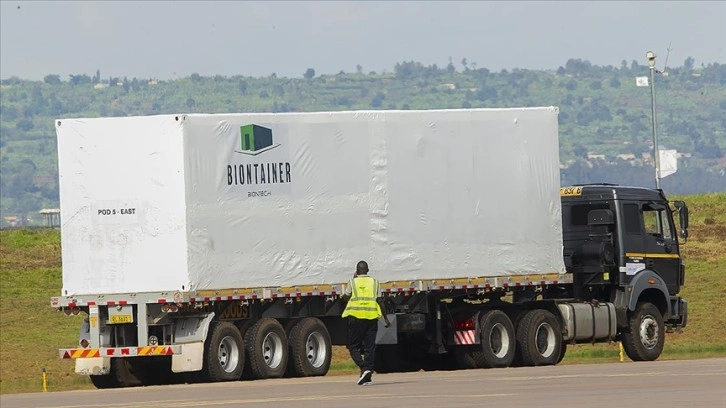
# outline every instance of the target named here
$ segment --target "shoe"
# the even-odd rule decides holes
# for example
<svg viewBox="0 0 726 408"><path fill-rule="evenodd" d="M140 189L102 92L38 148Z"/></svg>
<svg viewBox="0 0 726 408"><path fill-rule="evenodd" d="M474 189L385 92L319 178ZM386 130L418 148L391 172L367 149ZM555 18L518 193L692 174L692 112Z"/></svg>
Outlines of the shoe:
<svg viewBox="0 0 726 408"><path fill-rule="evenodd" d="M358 385L363 385L367 383L370 383L372 379L372 373L374 373L370 370L365 370L361 375L358 381L357 382Z"/></svg>

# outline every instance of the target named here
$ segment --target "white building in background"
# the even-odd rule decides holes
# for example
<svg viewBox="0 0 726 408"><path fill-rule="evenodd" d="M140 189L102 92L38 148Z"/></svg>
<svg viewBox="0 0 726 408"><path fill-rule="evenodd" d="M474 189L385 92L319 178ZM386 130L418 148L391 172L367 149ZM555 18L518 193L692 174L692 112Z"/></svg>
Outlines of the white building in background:
<svg viewBox="0 0 726 408"><path fill-rule="evenodd" d="M44 226L49 227L60 227L60 209L42 209L40 212L44 219Z"/></svg>

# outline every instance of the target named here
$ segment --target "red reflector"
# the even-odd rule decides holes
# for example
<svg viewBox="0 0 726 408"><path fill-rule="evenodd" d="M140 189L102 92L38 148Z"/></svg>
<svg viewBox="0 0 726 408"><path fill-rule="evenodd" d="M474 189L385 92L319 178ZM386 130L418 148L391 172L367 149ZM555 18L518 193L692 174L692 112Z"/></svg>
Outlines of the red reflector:
<svg viewBox="0 0 726 408"><path fill-rule="evenodd" d="M163 299L159 299L158 298L157 303L166 303L166 299L161 298Z"/></svg>
<svg viewBox="0 0 726 408"><path fill-rule="evenodd" d="M475 328L474 321L472 320L467 320L465 321L455 321L454 324L454 328L457 330L472 330Z"/></svg>
<svg viewBox="0 0 726 408"><path fill-rule="evenodd" d="M119 300L119 305L127 305L127 301L123 300L121 300L120 302Z"/></svg>
<svg viewBox="0 0 726 408"><path fill-rule="evenodd" d="M114 301L107 301L107 306L115 306L116 302Z"/></svg>
<svg viewBox="0 0 726 408"><path fill-rule="evenodd" d="M68 307L76 307L76 303L74 302L69 302L68 305Z"/></svg>

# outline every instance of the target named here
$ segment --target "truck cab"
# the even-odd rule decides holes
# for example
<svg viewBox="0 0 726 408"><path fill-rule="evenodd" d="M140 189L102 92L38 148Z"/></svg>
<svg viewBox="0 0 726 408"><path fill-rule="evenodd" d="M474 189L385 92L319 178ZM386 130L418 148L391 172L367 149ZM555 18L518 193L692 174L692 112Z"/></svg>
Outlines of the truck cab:
<svg viewBox="0 0 726 408"><path fill-rule="evenodd" d="M685 270L679 248L688 237L688 208L683 201L669 202L661 190L605 184L563 186L561 193L563 229L563 254L567 271L573 274L573 297L580 300L606 300L615 304L618 321L627 334L626 324L644 303L653 304L662 317L665 328L670 331L683 329L687 322L687 302L678 295L685 278ZM674 222L674 215L678 216L678 226Z"/></svg>

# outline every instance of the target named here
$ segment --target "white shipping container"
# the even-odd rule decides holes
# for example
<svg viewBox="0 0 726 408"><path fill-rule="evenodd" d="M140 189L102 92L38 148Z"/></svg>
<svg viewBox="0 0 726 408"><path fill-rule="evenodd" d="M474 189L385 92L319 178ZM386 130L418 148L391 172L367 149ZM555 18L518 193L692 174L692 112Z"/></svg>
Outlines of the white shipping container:
<svg viewBox="0 0 726 408"><path fill-rule="evenodd" d="M57 120L56 125L58 139L64 295L204 290L344 283L351 277L357 262L362 259L369 261L371 273L382 281L525 275L535 273L563 273L557 116L557 107L542 108L258 114L198 114L140 117Z"/></svg>

